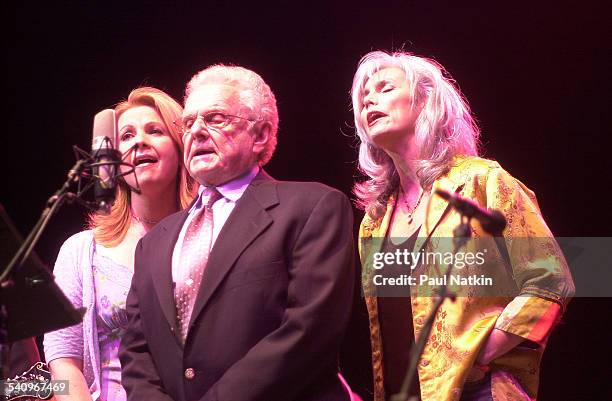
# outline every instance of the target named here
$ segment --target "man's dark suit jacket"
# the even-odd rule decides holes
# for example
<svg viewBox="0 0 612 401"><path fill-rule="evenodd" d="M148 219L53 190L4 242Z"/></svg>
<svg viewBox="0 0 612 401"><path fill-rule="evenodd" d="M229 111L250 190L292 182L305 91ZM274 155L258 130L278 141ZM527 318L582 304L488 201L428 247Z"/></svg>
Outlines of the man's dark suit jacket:
<svg viewBox="0 0 612 401"><path fill-rule="evenodd" d="M135 258L135 271L127 302L129 325L120 347L123 381L130 401L183 400L339 401L349 400L337 377L337 356L351 310L354 281L353 217L350 202L341 192L317 183L279 182L260 172L239 200L222 229L212 249L195 305L184 347L177 338L176 311L172 288L171 261L174 246L187 215L186 210L170 216L162 221L138 243Z"/></svg>

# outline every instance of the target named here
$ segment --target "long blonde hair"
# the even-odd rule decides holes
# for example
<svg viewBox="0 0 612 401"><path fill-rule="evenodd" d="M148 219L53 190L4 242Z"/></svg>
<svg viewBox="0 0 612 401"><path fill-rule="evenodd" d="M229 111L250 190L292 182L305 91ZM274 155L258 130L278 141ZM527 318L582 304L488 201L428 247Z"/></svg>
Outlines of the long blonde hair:
<svg viewBox="0 0 612 401"><path fill-rule="evenodd" d="M93 213L89 215L89 228L94 230L94 239L102 245L110 247L115 246L123 240L130 226L132 217L131 206L131 191L124 181L120 180L116 193L116 198L108 215ZM116 106L115 110L117 119L126 111L132 108L140 106L147 106L152 108L159 114L175 144L180 160L182 160L183 150L182 136L177 127L173 122L180 119L182 115L182 107L170 96L161 90L151 87L141 87L131 91L127 99ZM180 208L186 208L194 198L196 186L193 179L189 175L184 165L180 163L177 184L178 199Z"/></svg>

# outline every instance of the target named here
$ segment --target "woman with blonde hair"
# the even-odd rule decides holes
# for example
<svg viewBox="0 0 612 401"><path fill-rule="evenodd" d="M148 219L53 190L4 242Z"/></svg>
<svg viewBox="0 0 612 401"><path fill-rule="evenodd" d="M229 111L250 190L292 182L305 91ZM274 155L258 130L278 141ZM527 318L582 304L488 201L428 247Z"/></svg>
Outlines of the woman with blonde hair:
<svg viewBox="0 0 612 401"><path fill-rule="evenodd" d="M183 144L180 132L172 122L181 118L182 108L175 100L162 91L151 87L141 87L132 91L127 100L116 105L117 131L116 146L134 167L134 173L126 175L118 187L115 201L108 215L95 213L90 216L88 230L75 234L64 243L59 253L54 270L56 281L75 306L87 308L81 324L46 334L44 340L45 355L54 379L68 380L70 384L70 396L56 396L57 399L119 401L127 399L121 383L121 373L118 355L119 344L127 322L125 303L133 272L135 248L139 240L161 219L186 207L193 199L194 183L182 164Z"/></svg>
<svg viewBox="0 0 612 401"><path fill-rule="evenodd" d="M417 254L436 251L436 246L453 237L453 230L462 219L435 191L440 189L469 199L483 207L501 210L508 222L500 241L488 242L494 244L480 261L455 270L460 277L472 273L495 278L494 286L484 296L478 284L459 286L456 302L445 300L435 317L433 327L418 365L418 391L423 400L485 400L498 399L527 400L536 398L540 362L547 338L574 292L574 285L565 260L541 215L534 193L504 170L497 162L478 157L479 130L467 102L443 68L433 60L402 52L390 53L375 51L364 56L358 65L351 91L357 137L360 141L359 169L368 179L355 185L357 205L366 211L360 230L360 252L363 269L363 284L370 320L375 401L384 401L399 392L407 369L411 346L421 333L435 300L427 286L410 285L406 296L389 297L397 293L381 284L379 267L372 263L378 256L404 250ZM434 259L411 267L413 278L442 276L449 263ZM476 220L471 219L470 228L475 239L491 238ZM462 250L476 253L476 242L470 241ZM547 246L533 246L541 238ZM389 267L393 273L399 264Z"/></svg>

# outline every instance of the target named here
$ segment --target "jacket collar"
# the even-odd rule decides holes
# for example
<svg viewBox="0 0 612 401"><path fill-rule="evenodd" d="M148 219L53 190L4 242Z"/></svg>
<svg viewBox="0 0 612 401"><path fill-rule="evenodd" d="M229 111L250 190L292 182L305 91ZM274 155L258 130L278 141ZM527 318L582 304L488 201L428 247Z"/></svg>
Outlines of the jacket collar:
<svg viewBox="0 0 612 401"><path fill-rule="evenodd" d="M461 165L466 158L458 157L454 161L453 165L447 173L434 182L430 191L430 195L425 220L419 230L418 236L414 249L421 249L427 237L434 234L438 224L450 206L448 202L434 193L439 189L452 193L458 192L462 189L465 182L464 172ZM395 207L397 196L397 191L388 199L386 207L386 211L383 217L373 221L369 216L366 216L361 234L362 238L384 238L388 233L391 218ZM371 244L374 245L373 252L379 252L383 241L375 241Z"/></svg>

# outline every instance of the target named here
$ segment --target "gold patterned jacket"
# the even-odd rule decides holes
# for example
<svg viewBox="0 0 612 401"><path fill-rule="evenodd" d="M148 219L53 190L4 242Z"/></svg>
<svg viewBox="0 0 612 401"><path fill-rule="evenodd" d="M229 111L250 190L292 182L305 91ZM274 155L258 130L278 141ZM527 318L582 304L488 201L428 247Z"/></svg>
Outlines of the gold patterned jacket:
<svg viewBox="0 0 612 401"><path fill-rule="evenodd" d="M447 401L459 399L466 378L490 332L495 328L523 337L525 341L490 364L492 392L494 400L533 400L537 394L540 360L549 335L574 293L574 284L564 257L542 217L534 194L522 183L508 174L497 162L474 157L456 158L450 171L434 183L425 221L421 227L414 249L419 251L425 242L427 250L435 247L437 239L452 238L452 232L461 219L460 214L448 208L448 202L432 193L437 189L443 189L474 201L482 206L502 211L508 222L500 242L486 253L483 264L460 270L460 274L474 273L475 269L495 279L494 291L485 297L470 289L462 292L455 302L445 300L437 315L418 367L422 401ZM380 250L381 239L386 235L395 203L395 195L387 203L387 210L383 218L374 221L366 214L360 228L360 255L363 268L362 282L368 311L371 336L375 401L385 401L382 354L377 299L373 290L373 278L377 272L372 266L373 255ZM435 300L432 296L419 296L419 287L410 285L414 337L418 336ZM414 271L420 274L440 275L448 267L436 262L422 265ZM473 219L470 224L475 238L490 238ZM513 286L515 293L506 292L509 285ZM433 237L431 241L424 241L429 234ZM471 241L466 248L476 246Z"/></svg>

